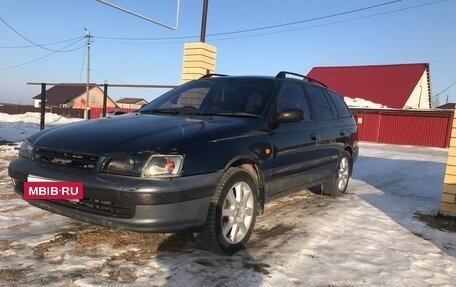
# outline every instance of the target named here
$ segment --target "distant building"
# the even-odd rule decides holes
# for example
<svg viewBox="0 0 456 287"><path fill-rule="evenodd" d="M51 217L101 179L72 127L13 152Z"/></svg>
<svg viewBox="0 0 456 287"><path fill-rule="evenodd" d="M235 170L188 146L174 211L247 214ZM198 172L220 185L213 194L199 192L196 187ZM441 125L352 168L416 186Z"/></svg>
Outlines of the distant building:
<svg viewBox="0 0 456 287"><path fill-rule="evenodd" d="M445 104L444 104L440 106L437 107L437 109L449 109L454 110L456 107L456 103L447 103Z"/></svg>
<svg viewBox="0 0 456 287"><path fill-rule="evenodd" d="M82 109L86 109L86 86L82 85L58 84L46 90L46 107L64 107ZM104 94L98 85L91 85L89 91L89 108L99 108L103 107L103 100ZM41 107L41 93L33 97L35 107ZM106 106L109 108L118 108L117 104L108 96Z"/></svg>
<svg viewBox="0 0 456 287"><path fill-rule="evenodd" d="M384 107L396 109L428 109L432 108L432 103L429 64L419 63L417 64L402 64L380 65L356 66L316 67L312 68L307 76L324 83L345 97L353 99L361 99L375 103Z"/></svg>
<svg viewBox="0 0 456 287"><path fill-rule="evenodd" d="M116 101L117 105L121 108L130 109L137 109L141 108L141 106L148 103L147 101L142 98L123 98Z"/></svg>

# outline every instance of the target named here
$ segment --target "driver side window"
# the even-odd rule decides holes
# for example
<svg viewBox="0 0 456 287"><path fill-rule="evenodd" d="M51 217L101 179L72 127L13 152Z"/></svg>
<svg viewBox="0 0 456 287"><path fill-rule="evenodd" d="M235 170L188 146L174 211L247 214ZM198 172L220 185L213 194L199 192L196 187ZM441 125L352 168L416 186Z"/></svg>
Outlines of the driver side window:
<svg viewBox="0 0 456 287"><path fill-rule="evenodd" d="M298 109L303 110L304 120L310 120L310 111L308 103L302 86L298 84L286 84L282 89L279 96L277 104L278 112L281 112L287 110L294 109Z"/></svg>

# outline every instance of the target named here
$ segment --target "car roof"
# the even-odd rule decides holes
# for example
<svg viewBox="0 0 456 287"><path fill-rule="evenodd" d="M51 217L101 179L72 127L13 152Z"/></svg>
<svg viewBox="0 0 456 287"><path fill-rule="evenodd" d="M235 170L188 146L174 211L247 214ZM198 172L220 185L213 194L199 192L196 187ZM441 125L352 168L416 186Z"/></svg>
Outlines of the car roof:
<svg viewBox="0 0 456 287"><path fill-rule="evenodd" d="M306 76L291 72L281 71L275 77L271 76L263 76L247 75L235 76L220 74L206 74L199 79L212 79L216 78L233 79L266 79L273 80L277 82L281 82L294 81L302 83L303 82L327 88L329 88L327 85L319 81Z"/></svg>

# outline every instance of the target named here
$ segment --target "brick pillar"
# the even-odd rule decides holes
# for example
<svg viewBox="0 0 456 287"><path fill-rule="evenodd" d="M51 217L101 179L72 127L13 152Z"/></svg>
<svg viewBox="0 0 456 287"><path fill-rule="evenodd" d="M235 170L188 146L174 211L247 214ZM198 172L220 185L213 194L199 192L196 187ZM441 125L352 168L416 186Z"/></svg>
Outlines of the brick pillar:
<svg viewBox="0 0 456 287"><path fill-rule="evenodd" d="M456 216L456 112L455 110L453 121L450 144L445 176L444 181L443 190L441 200L440 213L444 215Z"/></svg>
<svg viewBox="0 0 456 287"><path fill-rule="evenodd" d="M184 51L182 71L182 83L192 80L197 79L204 75L208 72L212 73L215 71L216 49L215 47L201 42L197 42L195 43L186 43L184 46Z"/></svg>

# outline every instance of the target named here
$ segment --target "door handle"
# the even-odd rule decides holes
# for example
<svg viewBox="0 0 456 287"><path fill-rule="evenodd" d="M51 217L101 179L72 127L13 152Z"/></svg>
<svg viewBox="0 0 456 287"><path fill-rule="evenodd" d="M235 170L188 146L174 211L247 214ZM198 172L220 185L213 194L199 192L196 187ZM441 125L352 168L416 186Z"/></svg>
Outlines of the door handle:
<svg viewBox="0 0 456 287"><path fill-rule="evenodd" d="M312 141L316 141L320 140L320 136L319 136L314 133L312 133L311 136L310 135Z"/></svg>

